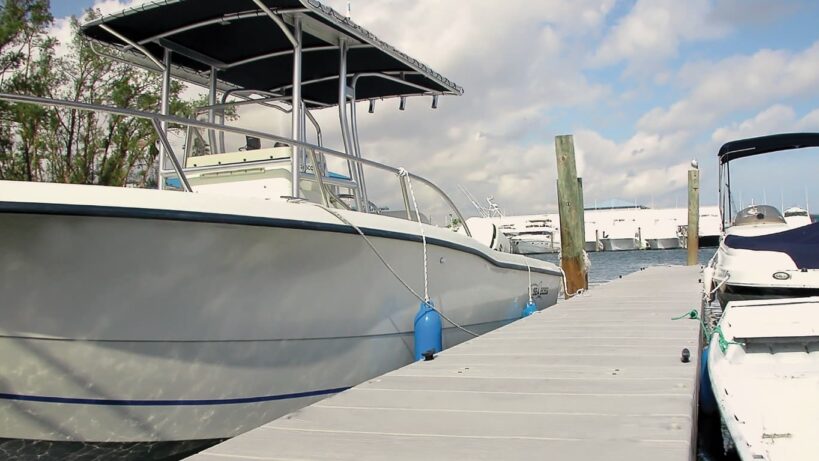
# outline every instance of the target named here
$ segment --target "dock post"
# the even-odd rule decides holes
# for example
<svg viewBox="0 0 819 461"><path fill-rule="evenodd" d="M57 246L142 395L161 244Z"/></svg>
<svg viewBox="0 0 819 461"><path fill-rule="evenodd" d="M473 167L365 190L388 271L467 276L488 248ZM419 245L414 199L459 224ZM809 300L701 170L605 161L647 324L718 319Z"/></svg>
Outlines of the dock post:
<svg viewBox="0 0 819 461"><path fill-rule="evenodd" d="M579 236L581 240L583 249L585 250L585 211L584 196L583 181L582 177L577 177L578 189L579 205L580 217L579 221L580 227Z"/></svg>
<svg viewBox="0 0 819 461"><path fill-rule="evenodd" d="M572 135L555 136L555 142L558 176L558 193L561 241L561 266L565 274L567 291L564 297L569 298L580 289L587 289L586 278L586 270L583 252L585 238L582 234L584 218L583 213L580 183L577 176L574 145Z"/></svg>
<svg viewBox="0 0 819 461"><path fill-rule="evenodd" d="M698 262L698 251L699 247L698 243L699 233L699 171L696 163L692 162L692 168L688 170L688 215L687 238L687 265L696 265Z"/></svg>

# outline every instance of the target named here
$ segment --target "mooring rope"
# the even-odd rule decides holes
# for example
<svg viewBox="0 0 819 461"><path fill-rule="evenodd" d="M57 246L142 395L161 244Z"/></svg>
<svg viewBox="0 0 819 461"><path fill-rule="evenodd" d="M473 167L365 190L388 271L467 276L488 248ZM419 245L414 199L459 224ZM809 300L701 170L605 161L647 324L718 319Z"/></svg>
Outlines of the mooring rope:
<svg viewBox="0 0 819 461"><path fill-rule="evenodd" d="M358 226L354 224L335 211L320 204L312 202L307 202L299 201L299 203L308 203L324 210L335 217L342 222L353 228L363 239L382 263L403 286L414 296L420 301L435 311L444 319L456 328L470 335L476 337L480 335L462 326L451 319L430 303L427 296L427 300L414 290L396 271L386 260L371 241Z"/></svg>
<svg viewBox="0 0 819 461"><path fill-rule="evenodd" d="M709 328L702 317L700 317L698 312L695 308L690 311L677 317L674 317L670 320L676 320L687 319L698 320L701 326L704 338L709 345L714 334L718 335L718 342L720 349L724 354L728 346L733 344L736 345L744 346L744 344L739 342L729 341L725 338L724 334L720 326L716 325L713 329Z"/></svg>
<svg viewBox="0 0 819 461"><path fill-rule="evenodd" d="M428 274L427 247L426 239L423 224L420 218L420 214L415 197L411 179L407 170L401 167L397 169L399 176L405 179L409 190L416 216L422 238L423 258L424 290L425 301L429 301Z"/></svg>

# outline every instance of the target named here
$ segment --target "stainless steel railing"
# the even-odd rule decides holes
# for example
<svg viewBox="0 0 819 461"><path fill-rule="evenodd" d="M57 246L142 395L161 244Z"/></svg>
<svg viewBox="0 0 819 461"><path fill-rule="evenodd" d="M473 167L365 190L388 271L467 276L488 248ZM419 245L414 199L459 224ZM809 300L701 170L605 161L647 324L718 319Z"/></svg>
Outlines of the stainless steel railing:
<svg viewBox="0 0 819 461"><path fill-rule="evenodd" d="M170 173L179 177L183 190L187 192L192 191L183 167L176 156L166 134L161 127L162 123L179 125L208 130L215 130L263 139L284 144L294 148L301 148L306 150L314 160L316 153L334 157L395 174L400 184L405 203L410 203L406 198L406 182L399 169L371 160L361 158L323 147L263 132L173 116L130 109L72 101L5 93L0 93L0 100L11 102L33 104L49 107L57 107L110 114L150 120L162 145L170 158L173 170L160 171L160 182L163 176ZM439 195L454 212L462 224L467 235L472 236L465 219L449 196L435 184L420 176L407 172L407 177L426 185ZM321 172L317 171L313 177L305 176L301 178L318 182L323 192L326 183L331 182L329 178L322 177ZM407 206L408 219L413 220L409 206ZM349 187L355 184L351 183L342 187Z"/></svg>

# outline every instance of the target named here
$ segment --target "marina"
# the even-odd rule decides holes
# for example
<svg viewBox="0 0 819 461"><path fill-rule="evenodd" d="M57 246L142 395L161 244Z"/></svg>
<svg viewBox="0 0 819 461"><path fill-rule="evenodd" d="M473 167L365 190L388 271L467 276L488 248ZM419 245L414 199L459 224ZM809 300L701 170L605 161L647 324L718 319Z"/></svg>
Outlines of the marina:
<svg viewBox="0 0 819 461"><path fill-rule="evenodd" d="M776 12L745 4L753 29L712 2L680 11L678 4L551 2L384 2L376 0L7 0L0 3L0 439L0 458L27 461L306 459L797 461L819 459L819 399L819 223L812 209L819 144L819 97L803 89L819 87L819 41L801 51L764 43L772 31L814 27L799 21L819 15L819 3Z"/></svg>
<svg viewBox="0 0 819 461"><path fill-rule="evenodd" d="M421 361L372 380L202 452L190 459L205 461L244 459L325 459L331 452L334 459L379 459L389 452L392 459L531 459L532 453L548 453L553 460L632 460L636 459L691 460L695 458L700 329L697 323L670 320L681 312L698 308L701 298L698 266L692 267L654 267L623 277L508 326L440 353L431 361ZM690 350L690 362L681 361L682 349Z"/></svg>
<svg viewBox="0 0 819 461"><path fill-rule="evenodd" d="M653 208L620 205L606 208L588 208L584 209L585 223L585 252L605 251L654 250L664 250L686 247L687 208ZM505 215L497 208L494 214L484 213L482 217L469 218L469 222L479 222L484 221L493 223L513 242L516 253L527 254L557 253L560 248L559 213L547 213L540 215ZM700 246L715 247L719 244L720 220L719 208L715 206L701 207L699 233Z"/></svg>

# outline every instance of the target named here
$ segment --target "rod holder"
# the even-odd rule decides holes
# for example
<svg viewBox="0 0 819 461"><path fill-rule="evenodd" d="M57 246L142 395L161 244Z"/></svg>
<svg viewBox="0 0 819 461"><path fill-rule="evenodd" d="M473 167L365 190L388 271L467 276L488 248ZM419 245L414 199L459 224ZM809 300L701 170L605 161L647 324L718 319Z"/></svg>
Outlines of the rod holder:
<svg viewBox="0 0 819 461"><path fill-rule="evenodd" d="M369 112L370 114L374 113L375 107L375 99L370 99L369 102L368 114Z"/></svg>
<svg viewBox="0 0 819 461"><path fill-rule="evenodd" d="M400 97L399 110L404 111L406 106L406 99L405 95Z"/></svg>

